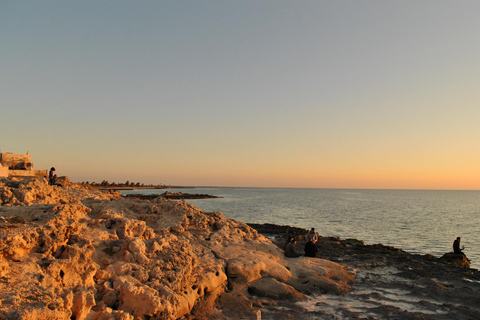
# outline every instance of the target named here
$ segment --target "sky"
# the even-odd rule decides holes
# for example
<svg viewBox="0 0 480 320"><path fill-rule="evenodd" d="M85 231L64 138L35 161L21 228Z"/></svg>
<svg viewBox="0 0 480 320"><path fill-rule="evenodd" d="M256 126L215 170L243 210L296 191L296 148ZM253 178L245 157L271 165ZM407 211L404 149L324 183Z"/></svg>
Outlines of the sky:
<svg viewBox="0 0 480 320"><path fill-rule="evenodd" d="M0 151L22 154L30 152L35 169L48 169L54 165L59 176L66 175L73 181L100 181L199 186L400 189L480 189L480 34L480 1L409 0L405 1L282 1L88 1L0 1Z"/></svg>

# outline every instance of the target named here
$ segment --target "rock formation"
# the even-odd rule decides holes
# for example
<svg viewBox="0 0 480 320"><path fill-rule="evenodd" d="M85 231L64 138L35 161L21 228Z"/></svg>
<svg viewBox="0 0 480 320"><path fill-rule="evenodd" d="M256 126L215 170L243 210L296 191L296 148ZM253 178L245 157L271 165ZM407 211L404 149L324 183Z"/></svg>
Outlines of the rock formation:
<svg viewBox="0 0 480 320"><path fill-rule="evenodd" d="M123 199L117 192L101 192L64 181L63 187L49 186L43 178L22 181L0 180L0 253L0 319L31 319L120 320L201 318L236 319L256 316L263 307L276 299L291 302L308 300L311 295L320 295L324 293L343 294L349 292L354 276L340 265L331 261L301 257L296 259L285 258L277 246L246 224L230 219L217 212L204 212L187 203L159 198L152 200Z"/></svg>
<svg viewBox="0 0 480 320"><path fill-rule="evenodd" d="M469 268L468 260L462 255L448 253L439 258L431 255L413 254L400 249L380 244L365 245L362 240L320 236L317 242L318 256L339 263L355 272L355 282L347 295L333 295L328 293L314 296L305 302L301 301L296 304L306 307L304 311L300 310L291 319L373 319L377 320L404 319L442 320L461 319L480 319L480 270ZM253 224L248 224L281 247L287 236L294 236L300 241L296 246L304 247L307 230L289 226L281 226L270 224ZM262 286L253 290L262 292ZM280 319L285 314L279 314L276 319ZM288 314L292 313L290 308Z"/></svg>

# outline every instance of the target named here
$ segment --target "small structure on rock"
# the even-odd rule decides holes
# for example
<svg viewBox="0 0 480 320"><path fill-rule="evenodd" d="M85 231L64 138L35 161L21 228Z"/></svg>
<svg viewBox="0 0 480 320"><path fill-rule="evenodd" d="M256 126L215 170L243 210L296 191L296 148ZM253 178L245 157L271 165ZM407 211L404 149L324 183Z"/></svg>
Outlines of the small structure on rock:
<svg viewBox="0 0 480 320"><path fill-rule="evenodd" d="M0 177L26 177L24 178L33 177L47 177L47 170L35 170L32 162L31 161L31 157L29 152L24 155L20 154L6 153L0 153Z"/></svg>

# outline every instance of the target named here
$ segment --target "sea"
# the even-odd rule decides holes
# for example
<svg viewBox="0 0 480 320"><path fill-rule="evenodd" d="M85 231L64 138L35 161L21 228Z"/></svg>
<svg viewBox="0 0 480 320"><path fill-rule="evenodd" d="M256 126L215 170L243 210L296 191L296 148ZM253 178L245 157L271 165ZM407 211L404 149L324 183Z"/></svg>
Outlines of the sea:
<svg viewBox="0 0 480 320"><path fill-rule="evenodd" d="M334 236L344 239L352 238L363 240L365 244L381 244L400 248L410 253L429 254L439 257L452 250L452 244L456 237L461 237L461 246L465 246L464 252L471 261L471 268L480 269L480 191L400 190L313 189L261 188L201 188L162 189L142 189L121 191L125 194L133 193L150 194L169 192L197 193L217 196L218 198L186 200L203 211L221 211L225 216L247 223L268 223L293 226L307 229L314 228L322 236Z"/></svg>

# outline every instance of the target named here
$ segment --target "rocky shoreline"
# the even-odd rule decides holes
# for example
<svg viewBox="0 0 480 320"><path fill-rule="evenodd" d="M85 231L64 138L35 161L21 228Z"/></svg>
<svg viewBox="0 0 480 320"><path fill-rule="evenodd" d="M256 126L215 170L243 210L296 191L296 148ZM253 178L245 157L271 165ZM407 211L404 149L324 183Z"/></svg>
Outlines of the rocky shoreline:
<svg viewBox="0 0 480 320"><path fill-rule="evenodd" d="M303 248L306 230L286 226L246 224L226 217L218 212L204 212L186 202L159 197L152 199L124 198L117 192L103 192L64 181L61 186L49 186L44 179L21 180L0 180L0 319L150 320L159 319L281 319L480 319L480 275L478 270L458 267L453 262L427 255L415 255L384 245L364 245L360 240L320 237L317 244L319 251L318 257L285 258L281 248L288 234L299 238L298 249Z"/></svg>
<svg viewBox="0 0 480 320"><path fill-rule="evenodd" d="M286 259L283 254L272 242L244 223L228 218L218 212L204 212L184 201L171 200L160 197L150 200L122 198L119 192L103 192L64 181L63 186L49 186L43 178L20 181L0 180L0 319L150 320L157 319L250 319L254 318L277 319L304 310L298 303L309 300L309 296L322 293L343 294L349 291L354 280L353 274L340 264L326 260L304 258ZM291 311L286 312L284 304L291 306ZM277 300L283 302L277 308Z"/></svg>
<svg viewBox="0 0 480 320"><path fill-rule="evenodd" d="M340 239L336 237L320 237L317 243L319 258L331 260L345 266L356 275L352 290L344 296L327 295L313 300L307 306L308 312L325 312L325 319L469 319L480 319L480 271L466 267L464 259L452 260L447 257L437 258L430 255L412 254L396 248L379 244L373 245L366 245L361 241L354 239ZM300 239L297 245L301 251L305 243L305 236L308 230L287 226L281 226L270 224L248 224L280 247L282 246L288 234Z"/></svg>

